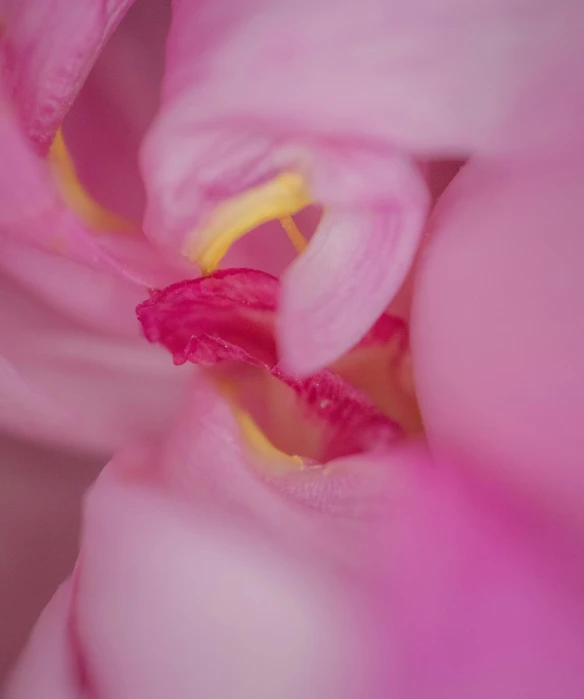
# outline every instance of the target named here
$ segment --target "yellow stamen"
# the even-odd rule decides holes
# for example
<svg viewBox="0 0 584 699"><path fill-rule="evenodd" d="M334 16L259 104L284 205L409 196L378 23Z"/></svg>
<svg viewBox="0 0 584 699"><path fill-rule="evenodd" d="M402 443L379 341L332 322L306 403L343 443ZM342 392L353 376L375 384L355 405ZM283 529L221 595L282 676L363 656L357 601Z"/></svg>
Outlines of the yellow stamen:
<svg viewBox="0 0 584 699"><path fill-rule="evenodd" d="M303 467L303 462L301 457L297 455L289 455L283 452L272 444L272 443L257 425L250 414L240 408L235 408L232 403L232 409L237 422L242 433L249 445L259 454L267 459L271 463L287 464L296 468Z"/></svg>
<svg viewBox="0 0 584 699"><path fill-rule="evenodd" d="M66 147L61 130L59 129L52 144L49 155L52 170L62 197L70 208L89 226L97 230L105 232L128 232L138 230L136 224L104 208L98 203L85 191L76 174L75 167Z"/></svg>
<svg viewBox="0 0 584 699"><path fill-rule="evenodd" d="M288 236L297 253L300 254L304 251L307 245L306 240L296 225L296 224L291 216L285 216L280 218L280 222Z"/></svg>
<svg viewBox="0 0 584 699"><path fill-rule="evenodd" d="M254 188L219 205L215 210L195 243L188 243L185 252L188 257L198 263L205 275L214 271L233 243L261 224L276 219L287 219L307 206L311 201L303 178L298 173L283 173L267 183ZM296 228L293 241L296 247L302 237ZM286 231L291 234L285 224Z"/></svg>
<svg viewBox="0 0 584 699"><path fill-rule="evenodd" d="M290 455L277 448L264 433L257 424L251 414L241 407L237 398L237 392L234 386L227 378L215 378L215 384L229 404L230 408L247 445L252 451L254 455L266 460L266 464L272 469L276 467L287 469L296 469L304 467L303 459L297 455Z"/></svg>

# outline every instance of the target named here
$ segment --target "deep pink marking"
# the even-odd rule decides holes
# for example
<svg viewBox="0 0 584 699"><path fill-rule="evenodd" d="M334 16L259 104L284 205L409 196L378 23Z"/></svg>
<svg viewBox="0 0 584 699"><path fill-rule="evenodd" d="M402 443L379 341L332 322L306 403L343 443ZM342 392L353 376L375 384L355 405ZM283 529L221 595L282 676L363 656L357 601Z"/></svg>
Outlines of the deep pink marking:
<svg viewBox="0 0 584 699"><path fill-rule="evenodd" d="M248 269L229 269L216 272L209 276L180 282L158 291L137 307L137 314L149 342L162 344L172 353L175 363L192 362L206 367L225 361L235 361L262 367L293 390L309 414L324 425L326 439L325 460L353 453L388 447L401 433L400 428L373 405L368 397L332 371L325 369L305 379L298 379L279 369L274 326L276 318L279 280L267 273ZM403 335L404 323L385 314L362 341L361 346L387 343L398 333Z"/></svg>

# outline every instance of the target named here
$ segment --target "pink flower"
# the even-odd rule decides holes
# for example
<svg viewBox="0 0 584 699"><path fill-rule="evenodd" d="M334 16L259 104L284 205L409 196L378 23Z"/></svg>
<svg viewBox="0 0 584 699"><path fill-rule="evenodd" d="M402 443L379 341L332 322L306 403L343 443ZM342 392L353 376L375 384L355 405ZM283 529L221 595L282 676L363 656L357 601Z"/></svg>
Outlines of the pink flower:
<svg viewBox="0 0 584 699"><path fill-rule="evenodd" d="M130 3L4 0L0 6L4 82L0 89L0 137L5 165L0 174L0 227L6 308L13 315L1 330L1 424L21 434L100 452L122 447L100 476L84 506L81 552L74 572L47 607L7 688L8 699L35 697L362 697L583 696L584 575L582 554L584 327L576 302L582 295L582 32L584 13L578 0L447 2L282 2L198 3L174 0L160 106L153 61L149 97L123 63L138 55L141 36L162 40L155 4L139 3L117 30L81 93L84 77ZM112 128L122 146L91 148L90 115L97 133L109 115L91 77L105 75L121 106ZM407 278L415 297L401 320L385 313ZM135 304L147 339L170 350L176 363L197 363L203 370L173 367L165 352L144 342L132 313ZM415 444L417 409L408 381L412 370L424 428L423 444ZM273 243L279 218L300 254ZM71 166L65 143L70 144L85 191ZM108 153L106 166L93 167L97 150Z"/></svg>

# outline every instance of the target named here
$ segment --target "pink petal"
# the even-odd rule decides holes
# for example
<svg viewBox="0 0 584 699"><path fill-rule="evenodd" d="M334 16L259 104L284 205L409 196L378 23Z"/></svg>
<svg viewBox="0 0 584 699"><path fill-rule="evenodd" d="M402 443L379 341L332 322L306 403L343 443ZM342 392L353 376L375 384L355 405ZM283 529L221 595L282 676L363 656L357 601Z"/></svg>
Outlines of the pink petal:
<svg viewBox="0 0 584 699"><path fill-rule="evenodd" d="M521 163L471 162L461 172L438 205L431 226L432 236L420 263L412 315L412 351L421 409L431 447L440 451L466 456L468 462L533 496L543 508L553 508L557 515L574 517L582 527L582 499L584 495L582 408L584 404L584 319L579 304L584 295L584 210L580 188L584 175L580 154L569 160L532 160Z"/></svg>
<svg viewBox="0 0 584 699"><path fill-rule="evenodd" d="M497 491L440 464L432 464L423 459L417 469L410 460L394 472L395 499L379 544L386 549L390 578L387 593L387 652L393 691L387 694L414 699L430 697L465 699L472 697L519 697L576 699L584 694L584 573L581 543L524 507L524 501L508 499Z"/></svg>
<svg viewBox="0 0 584 699"><path fill-rule="evenodd" d="M74 261L10 239L0 239L0 267L6 277L11 278L30 290L44 303L60 310L86 327L133 338L139 337L139 328L135 320L135 305L147 295L144 288L127 280L88 268Z"/></svg>
<svg viewBox="0 0 584 699"><path fill-rule="evenodd" d="M2 695L7 699L32 699L38 697L45 699L82 699L84 693L79 683L69 635L69 614L72 586L70 581L61 586L41 616L29 641L25 652Z"/></svg>
<svg viewBox="0 0 584 699"><path fill-rule="evenodd" d="M234 517L246 526L253 526L269 536L277 536L282 548L308 556L320 563L363 573L379 568L379 554L371 546L371 527L387 510L394 483L392 470L401 450L396 446L390 454L359 454L306 468L266 459L248 444L229 404L204 377L197 375L193 380L190 397L156 463L150 469L152 479L197 512L209 511L219 516Z"/></svg>
<svg viewBox="0 0 584 699"><path fill-rule="evenodd" d="M2 318L0 333L0 426L21 435L90 450L107 453L130 438L147 433L155 434L166 426L173 415L184 389L184 377L190 373L171 366L163 352L147 345L142 339L93 331L52 310L40 300L5 278L0 278L0 306ZM105 301L99 296L96 305Z"/></svg>
<svg viewBox="0 0 584 699"><path fill-rule="evenodd" d="M423 156L465 157L469 153L568 151L583 139L580 126L584 97L580 77L584 15L579 0L539 0L535 3L482 0L469 8L464 2L366 0L344 4L341 12L332 0L314 2L244 3L220 12L199 13L188 1L174 3L162 111L145 144L142 164L148 192L146 234L172 249L182 249L186 236L195 238L208 212L219 201L285 169L300 170L315 187L314 198L332 213L305 256L286 275L280 335L285 363L296 374L306 374L337 358L356 341L396 291L409 266L423 217L424 197L412 197L384 179L392 176L396 150L404 149ZM355 152L357 164L330 155L336 149ZM358 164L373 150L379 157L375 167ZM300 329L307 330L308 341L302 343ZM362 178L357 197L353 180ZM384 284L375 284L385 269Z"/></svg>
<svg viewBox="0 0 584 699"><path fill-rule="evenodd" d="M348 606L348 597L332 577L285 558L269 540L228 520L191 512L142 486L112 477L111 470L94 489L87 503L74 618L92 695L131 699L199 697L283 698L363 697L369 680L364 671L365 627L359 628L358 614ZM127 459L122 468L133 470L137 464Z"/></svg>
<svg viewBox="0 0 584 699"><path fill-rule="evenodd" d="M419 152L452 154L479 151L567 146L581 137L573 107L582 108L584 94L578 72L582 57L581 33L584 15L580 0L535 0L477 0L471 6L461 0L436 1L430 0L354 0L339 10L334 0L311 2L248 3L216 13L200 14L188 0L174 2L165 86L166 106L161 118L168 130L163 136L185 143L216 124L245 127L251 133L255 124L269 137L273 133L307 133L338 137L362 135ZM188 154L181 150L182 157L174 172L183 168Z"/></svg>
<svg viewBox="0 0 584 699"><path fill-rule="evenodd" d="M357 344L383 312L404 281L416 251L426 212L424 204L413 201L410 205L400 191L392 202L388 191L388 200L377 210L326 214L307 249L283 275L281 310L278 326L283 365L294 374L307 375L334 361Z"/></svg>
<svg viewBox="0 0 584 699"><path fill-rule="evenodd" d="M45 152L48 148L58 127L104 43L131 3L131 0L2 0L0 10L2 21L1 47L7 80L28 136Z"/></svg>
<svg viewBox="0 0 584 699"><path fill-rule="evenodd" d="M138 170L138 148L159 107L160 90L164 69L164 56L171 9L168 0L149 0L134 3L105 44L63 122L63 134L80 180L84 186L101 205L131 220L141 221L145 202L144 184Z"/></svg>

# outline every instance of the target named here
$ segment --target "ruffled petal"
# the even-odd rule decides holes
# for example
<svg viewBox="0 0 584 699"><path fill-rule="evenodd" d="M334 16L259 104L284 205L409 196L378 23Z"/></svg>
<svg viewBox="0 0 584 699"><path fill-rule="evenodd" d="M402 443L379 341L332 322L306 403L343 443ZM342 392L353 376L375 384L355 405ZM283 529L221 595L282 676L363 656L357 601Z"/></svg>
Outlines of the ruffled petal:
<svg viewBox="0 0 584 699"><path fill-rule="evenodd" d="M468 164L446 192L435 211L428 242L417 274L411 322L413 363L422 414L430 445L440 452L465 456L467 461L532 496L540 507L553 510L558 517L574 517L580 527L584 524L582 506L584 491L584 433L581 420L584 401L584 317L580 309L584 292L584 209L580 187L584 177L581 153L569 159L545 159L511 163L475 161Z"/></svg>
<svg viewBox="0 0 584 699"><path fill-rule="evenodd" d="M304 379L296 379L285 371L278 362L274 333L274 324L279 282L268 274L252 270L225 270L203 278L182 282L152 294L152 298L139 305L137 312L148 340L161 343L172 352L175 363L191 362L207 366L228 361L242 362L263 368L293 391L298 401L311 419L323 425L326 431L318 458L323 461L354 452L387 447L399 436L400 430L367 399L339 376L325 369ZM377 334L371 333L368 342Z"/></svg>
<svg viewBox="0 0 584 699"><path fill-rule="evenodd" d="M2 0L0 7L1 36L0 41L5 75L13 97L18 107L25 130L30 139L36 143L42 152L46 152L67 110L77 94L99 51L130 5L132 0L25 0Z"/></svg>

